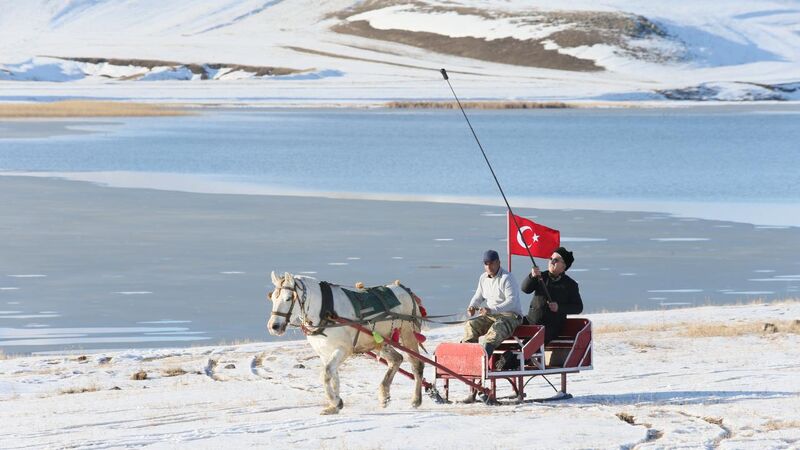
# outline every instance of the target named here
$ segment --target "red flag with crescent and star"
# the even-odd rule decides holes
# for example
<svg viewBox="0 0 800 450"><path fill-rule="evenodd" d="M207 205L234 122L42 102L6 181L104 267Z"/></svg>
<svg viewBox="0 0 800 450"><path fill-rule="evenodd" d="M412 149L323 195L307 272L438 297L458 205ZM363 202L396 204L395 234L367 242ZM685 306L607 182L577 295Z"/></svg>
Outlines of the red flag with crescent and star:
<svg viewBox="0 0 800 450"><path fill-rule="evenodd" d="M512 215L516 219L516 225L511 214L507 212L508 232L508 242L509 264L511 255L517 255L528 256L527 246L530 250L531 255L535 257L545 258L549 258L552 254L560 245L560 231L536 223L529 219L520 216ZM519 225L519 232L516 226Z"/></svg>

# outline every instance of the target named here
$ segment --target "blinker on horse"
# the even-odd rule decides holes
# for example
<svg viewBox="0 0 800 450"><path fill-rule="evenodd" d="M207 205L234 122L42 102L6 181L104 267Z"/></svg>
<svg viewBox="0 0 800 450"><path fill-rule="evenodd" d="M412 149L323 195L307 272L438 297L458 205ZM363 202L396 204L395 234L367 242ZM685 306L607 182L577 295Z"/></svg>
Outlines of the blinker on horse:
<svg viewBox="0 0 800 450"><path fill-rule="evenodd" d="M412 292L397 282L384 287L372 288L378 293L379 301L368 308L355 299L365 291L345 289L341 286L318 281L314 278L294 275L287 272L283 277L278 277L273 270L271 277L275 288L269 295L272 305L271 314L267 327L271 335L282 336L289 325L299 326L304 332L308 341L323 363L322 378L327 404L321 414L336 414L344 405L339 393L339 379L338 368L344 360L353 355L378 350L380 356L388 362L388 368L378 389L378 399L381 406L386 406L390 399L390 387L404 357L390 345L383 345L376 339L349 326L343 326L331 318L337 317L351 322L369 326L378 336L385 337L398 333L400 343L413 352L419 352L419 343L415 335L419 330L419 323L414 317L420 317L418 305ZM412 402L412 407L421 405L423 362L409 354L415 381Z"/></svg>

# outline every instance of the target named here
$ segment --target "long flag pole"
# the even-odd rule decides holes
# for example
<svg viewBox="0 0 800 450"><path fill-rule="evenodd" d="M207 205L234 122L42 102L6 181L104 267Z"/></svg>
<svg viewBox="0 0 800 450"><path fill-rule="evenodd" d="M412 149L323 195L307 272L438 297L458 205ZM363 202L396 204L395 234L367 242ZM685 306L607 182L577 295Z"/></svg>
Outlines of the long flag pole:
<svg viewBox="0 0 800 450"><path fill-rule="evenodd" d="M522 235L521 231L515 216L504 192L485 152L474 129L471 124L466 113L449 80L446 70L443 68L439 71L447 83L465 119L473 136L477 143L485 161L500 192L506 205L509 214L514 223L516 229L519 234ZM534 267L538 268L529 246L525 245L526 250ZM547 298L548 302L552 301L546 286L542 280L541 284Z"/></svg>

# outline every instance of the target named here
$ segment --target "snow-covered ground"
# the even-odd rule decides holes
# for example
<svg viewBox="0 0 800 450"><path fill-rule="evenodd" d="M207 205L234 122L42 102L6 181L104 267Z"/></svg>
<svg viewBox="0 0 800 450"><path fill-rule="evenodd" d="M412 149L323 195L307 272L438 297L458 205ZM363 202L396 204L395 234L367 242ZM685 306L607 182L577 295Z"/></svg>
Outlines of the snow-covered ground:
<svg viewBox="0 0 800 450"><path fill-rule="evenodd" d="M575 398L560 402L493 405L453 403L441 406L426 397L419 409L410 408L411 382L397 375L392 401L385 410L377 406L377 387L384 368L368 358L353 358L342 367L341 378L345 408L336 416L320 416L323 395L319 378L320 363L303 340L207 347L56 354L0 359L0 448L101 448L124 447L171 448L503 448L664 448L783 449L800 447L800 333L800 302L780 303L591 315L595 329L594 369L569 378L569 387ZM458 326L429 330L429 348L461 337ZM527 387L531 398L553 394L542 379L535 379ZM146 371L147 380L132 380L134 372ZM453 398L464 397L465 389L453 391Z"/></svg>
<svg viewBox="0 0 800 450"><path fill-rule="evenodd" d="M745 100L800 100L800 4L794 0L710 0L666 2L647 0L572 1L568 5L550 0L512 0L501 3L483 0L426 0L417 2L336 0L236 0L214 1L176 0L166 3L149 0L29 0L0 0L0 101L48 100L69 97L191 102L293 104L371 104L400 99L449 100L449 92L436 70L446 66L458 91L465 99L615 101L682 99L730 101ZM267 75L257 68L282 68Z"/></svg>

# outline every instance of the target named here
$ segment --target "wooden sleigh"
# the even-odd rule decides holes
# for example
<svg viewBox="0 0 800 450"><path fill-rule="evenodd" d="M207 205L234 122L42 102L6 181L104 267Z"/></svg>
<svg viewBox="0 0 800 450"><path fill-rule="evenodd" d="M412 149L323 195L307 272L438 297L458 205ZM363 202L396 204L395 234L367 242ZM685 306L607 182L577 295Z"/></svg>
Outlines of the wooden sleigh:
<svg viewBox="0 0 800 450"><path fill-rule="evenodd" d="M436 349L434 358L436 370L434 384L441 378L444 383L444 399L448 400L450 379L469 380L471 386L477 385L482 386L487 400L493 402L497 399L497 380L507 380L511 385L517 400L522 402L525 398L524 389L526 384L532 377L561 374L561 389L552 397L539 401L564 399L573 397L567 391L567 375L593 369L592 362L592 340L591 323L588 319L576 318L568 318L559 337L544 345L544 325L521 325L516 329L511 337L503 342L491 355L487 355L482 345L473 343L441 343ZM495 370L495 365L499 357L509 350L519 361L518 370Z"/></svg>

